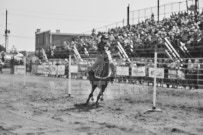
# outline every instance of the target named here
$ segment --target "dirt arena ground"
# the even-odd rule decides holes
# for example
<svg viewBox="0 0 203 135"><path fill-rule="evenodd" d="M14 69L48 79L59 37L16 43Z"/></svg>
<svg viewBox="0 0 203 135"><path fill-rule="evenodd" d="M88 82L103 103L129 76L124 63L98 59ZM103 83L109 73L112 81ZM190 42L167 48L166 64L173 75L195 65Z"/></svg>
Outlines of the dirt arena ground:
<svg viewBox="0 0 203 135"><path fill-rule="evenodd" d="M92 102L87 106L82 105L86 100L90 90L90 85L88 81L80 80L72 80L72 97L67 97L68 85L68 79L60 78L43 77L35 76L25 76L25 88L24 89L23 75L0 74L0 135L203 135L203 90L168 89L164 88L157 88L157 108L161 108L162 112L147 112L147 110L152 108L152 87L146 86L123 84L110 84L104 96L104 100L97 108ZM94 95L95 97L99 91L97 89Z"/></svg>

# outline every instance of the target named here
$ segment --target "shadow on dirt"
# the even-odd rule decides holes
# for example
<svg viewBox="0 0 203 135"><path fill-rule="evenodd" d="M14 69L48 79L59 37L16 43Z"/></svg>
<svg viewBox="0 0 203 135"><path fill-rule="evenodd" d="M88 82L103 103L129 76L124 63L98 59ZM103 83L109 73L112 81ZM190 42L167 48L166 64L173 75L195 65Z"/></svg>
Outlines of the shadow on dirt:
<svg viewBox="0 0 203 135"><path fill-rule="evenodd" d="M67 108L59 111L63 111L78 112L88 112L95 109L95 110L101 107L104 107L100 105L95 105L97 104L93 103L87 105L84 103L80 103L78 104L74 104L74 107L70 108Z"/></svg>
<svg viewBox="0 0 203 135"><path fill-rule="evenodd" d="M85 112L95 109L97 109L101 107L104 107L102 106L98 104L98 105L95 103L88 104L88 105L84 103L79 103L81 104L76 104L74 105L74 109Z"/></svg>
<svg viewBox="0 0 203 135"><path fill-rule="evenodd" d="M65 110L72 111L83 112L87 112L92 110L97 109L104 106L99 105L95 105L97 104L93 103L86 105L85 103L81 103L79 104L74 104L74 106L75 107L71 108Z"/></svg>

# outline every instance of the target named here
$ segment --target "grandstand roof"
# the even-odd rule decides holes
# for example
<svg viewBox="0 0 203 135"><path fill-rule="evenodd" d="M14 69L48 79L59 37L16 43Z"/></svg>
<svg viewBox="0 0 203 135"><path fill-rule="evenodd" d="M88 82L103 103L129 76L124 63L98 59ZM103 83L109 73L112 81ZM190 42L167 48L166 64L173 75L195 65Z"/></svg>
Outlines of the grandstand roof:
<svg viewBox="0 0 203 135"><path fill-rule="evenodd" d="M70 33L63 33L51 32L52 35L69 35L82 36L92 36L89 34L84 34Z"/></svg>
<svg viewBox="0 0 203 135"><path fill-rule="evenodd" d="M40 34L48 32L53 35L67 35L71 36L69 35L74 36L92 36L89 34L85 34L71 33L61 33L60 30L55 30L57 31L53 32L51 30L41 31L39 28L36 32L36 34Z"/></svg>

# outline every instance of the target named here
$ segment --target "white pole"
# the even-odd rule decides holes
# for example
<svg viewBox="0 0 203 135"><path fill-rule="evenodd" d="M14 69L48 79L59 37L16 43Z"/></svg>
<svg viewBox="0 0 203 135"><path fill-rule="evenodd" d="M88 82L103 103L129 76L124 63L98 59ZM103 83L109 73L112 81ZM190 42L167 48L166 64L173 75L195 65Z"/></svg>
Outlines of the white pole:
<svg viewBox="0 0 203 135"><path fill-rule="evenodd" d="M71 93L71 55L69 55L69 75L68 84L69 82L68 89L68 94L70 97Z"/></svg>
<svg viewBox="0 0 203 135"><path fill-rule="evenodd" d="M162 109L157 109L156 106L156 85L157 71L157 46L155 45L154 61L154 80L153 95L153 105L152 109L150 109L147 111L153 112L157 111L160 112L161 110Z"/></svg>
<svg viewBox="0 0 203 135"><path fill-rule="evenodd" d="M156 109L156 87L157 83L156 83L157 69L157 51L155 51L154 56L154 72L155 70L154 75L154 83L153 96L153 108L151 109Z"/></svg>
<svg viewBox="0 0 203 135"><path fill-rule="evenodd" d="M23 81L24 83L23 84L24 89L26 84L25 83L26 70L26 56L24 57L24 61L25 71Z"/></svg>

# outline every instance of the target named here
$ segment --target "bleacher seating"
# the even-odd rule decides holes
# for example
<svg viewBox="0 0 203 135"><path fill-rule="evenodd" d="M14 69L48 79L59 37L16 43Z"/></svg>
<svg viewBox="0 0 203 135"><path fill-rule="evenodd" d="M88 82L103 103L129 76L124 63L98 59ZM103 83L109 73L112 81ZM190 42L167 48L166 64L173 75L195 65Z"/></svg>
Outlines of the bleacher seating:
<svg viewBox="0 0 203 135"><path fill-rule="evenodd" d="M170 18L165 18L159 22L159 23L150 18L146 19L146 20L135 25L126 26L122 27L118 27L110 29L106 34L108 34L112 47L111 49L115 51L114 44L115 42L119 41L127 53L131 57L136 57L136 50L144 49L143 50L153 49L156 43L160 47L164 47L164 38L167 37L173 44L175 49L179 47L182 42L186 47L194 47L202 45L203 41L203 13L198 13L197 17L197 21L195 21L195 16L193 12L189 13L185 12L181 12L179 13L175 13L170 16ZM85 47L91 55L92 52L94 54L96 50L96 46L98 42L100 37L104 32L98 32L98 34L91 35L93 37L86 37L78 38L75 42L80 53L85 56L84 49Z"/></svg>

